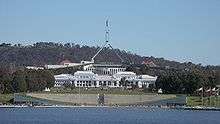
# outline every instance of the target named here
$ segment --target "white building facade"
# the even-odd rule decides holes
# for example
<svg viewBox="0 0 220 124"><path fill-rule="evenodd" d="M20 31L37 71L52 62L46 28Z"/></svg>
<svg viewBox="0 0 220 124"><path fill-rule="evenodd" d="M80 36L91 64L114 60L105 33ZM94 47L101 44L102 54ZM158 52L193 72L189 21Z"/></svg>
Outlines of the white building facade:
<svg viewBox="0 0 220 124"><path fill-rule="evenodd" d="M55 87L60 87L64 85L66 83L74 85L76 87L97 88L96 87L116 88L117 88L125 86L121 83L122 79L126 82L126 86L128 87L134 85L135 85L139 88L147 88L151 85L155 86L155 82L157 78L158 77L155 77L147 75L137 75L133 72L123 71L125 72L119 72L111 76L112 75L100 75L96 74L91 71L78 71L74 73L74 75L67 74L55 75Z"/></svg>
<svg viewBox="0 0 220 124"><path fill-rule="evenodd" d="M54 87L60 87L64 85L65 83L68 84L72 84L74 80L74 76L70 74L59 74L61 75L56 75L54 76L55 80L55 84Z"/></svg>

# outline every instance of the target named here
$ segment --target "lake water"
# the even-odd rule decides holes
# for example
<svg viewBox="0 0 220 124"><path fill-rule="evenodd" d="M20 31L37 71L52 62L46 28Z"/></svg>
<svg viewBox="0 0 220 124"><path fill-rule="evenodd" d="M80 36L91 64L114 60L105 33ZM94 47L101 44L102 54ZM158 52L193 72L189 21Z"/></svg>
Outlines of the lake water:
<svg viewBox="0 0 220 124"><path fill-rule="evenodd" d="M114 108L90 108L84 107L86 108L75 107L77 108L0 108L0 124L220 124L220 111L199 111L177 110L171 109L149 108L128 108L124 107Z"/></svg>

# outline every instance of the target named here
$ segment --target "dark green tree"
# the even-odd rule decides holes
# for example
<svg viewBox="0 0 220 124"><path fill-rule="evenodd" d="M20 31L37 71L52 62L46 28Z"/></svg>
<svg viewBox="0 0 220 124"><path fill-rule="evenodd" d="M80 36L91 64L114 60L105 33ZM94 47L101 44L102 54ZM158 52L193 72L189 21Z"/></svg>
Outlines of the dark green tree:
<svg viewBox="0 0 220 124"><path fill-rule="evenodd" d="M0 93L10 93L14 92L14 90L12 86L11 79L12 79L10 73L8 72L10 71L5 68L0 68Z"/></svg>
<svg viewBox="0 0 220 124"><path fill-rule="evenodd" d="M26 92L27 90L26 76L24 75L26 75L24 71L21 71L20 70L16 71L13 75L13 79L12 83L13 81L12 85L13 83L13 87L15 91L16 92Z"/></svg>

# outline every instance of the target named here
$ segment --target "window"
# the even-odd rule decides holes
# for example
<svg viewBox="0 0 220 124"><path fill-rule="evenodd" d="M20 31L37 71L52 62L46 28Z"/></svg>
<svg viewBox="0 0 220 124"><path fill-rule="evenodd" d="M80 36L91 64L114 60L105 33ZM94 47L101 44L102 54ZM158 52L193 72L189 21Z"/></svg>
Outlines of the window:
<svg viewBox="0 0 220 124"><path fill-rule="evenodd" d="M108 81L108 85L111 85L111 83L112 82Z"/></svg>
<svg viewBox="0 0 220 124"><path fill-rule="evenodd" d="M104 81L103 86L106 86L106 81Z"/></svg>
<svg viewBox="0 0 220 124"><path fill-rule="evenodd" d="M94 86L98 85L97 84L95 80L94 82Z"/></svg>

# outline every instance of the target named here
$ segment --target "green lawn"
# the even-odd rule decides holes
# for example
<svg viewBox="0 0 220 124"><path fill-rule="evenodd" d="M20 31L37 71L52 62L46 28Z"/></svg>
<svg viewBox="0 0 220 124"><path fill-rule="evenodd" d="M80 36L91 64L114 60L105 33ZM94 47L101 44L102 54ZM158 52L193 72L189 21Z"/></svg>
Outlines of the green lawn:
<svg viewBox="0 0 220 124"><path fill-rule="evenodd" d="M77 105L72 103L66 102L64 102L51 100L39 98L26 95L27 94L20 93L18 94L14 94L21 97L23 98L21 99L24 99L29 102L35 102L36 104L36 102L40 104L53 105Z"/></svg>
<svg viewBox="0 0 220 124"><path fill-rule="evenodd" d="M87 88L89 89L83 88L76 88L72 89L68 88L53 88L50 90L52 91L47 93L66 93L81 94L112 94L127 95L134 95L149 94L155 94L153 93L147 92L149 93L147 93L139 89L131 90L124 89L124 90L120 88L111 88L107 89L93 88ZM44 93L46 93L45 91Z"/></svg>
<svg viewBox="0 0 220 124"><path fill-rule="evenodd" d="M190 96L188 97L187 98L187 105L190 106L200 106L215 107L220 107L220 96L203 97L203 100L202 97L196 96Z"/></svg>
<svg viewBox="0 0 220 124"><path fill-rule="evenodd" d="M0 103L8 103L10 99L11 100L13 98L13 94L0 94Z"/></svg>

